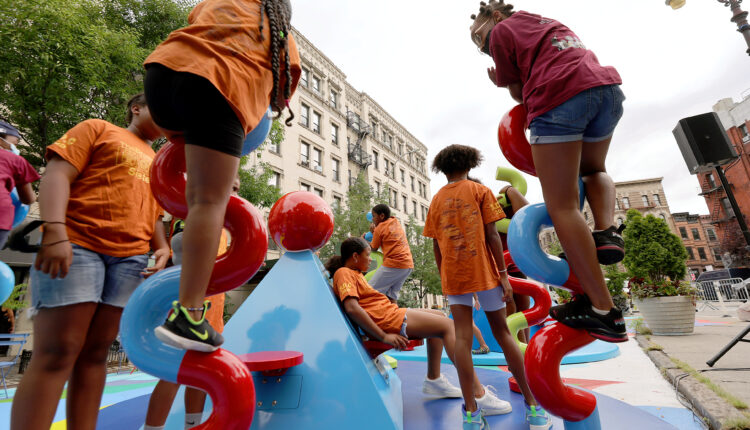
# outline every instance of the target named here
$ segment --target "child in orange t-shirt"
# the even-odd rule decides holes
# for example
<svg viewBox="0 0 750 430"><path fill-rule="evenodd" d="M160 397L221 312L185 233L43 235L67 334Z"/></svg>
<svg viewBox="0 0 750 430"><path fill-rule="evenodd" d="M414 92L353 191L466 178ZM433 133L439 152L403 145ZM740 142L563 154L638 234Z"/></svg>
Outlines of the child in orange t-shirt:
<svg viewBox="0 0 750 430"><path fill-rule="evenodd" d="M362 273L369 269L371 248L363 238L350 237L341 244L341 256L334 256L326 262L325 267L332 276L334 291L343 303L345 311L354 322L374 338L397 348L404 347L408 338L427 338L428 373L423 383L423 393L433 396L459 398L463 396L461 390L450 383L440 372L440 363L443 347L451 361L454 356L455 333L450 319L438 310L400 308L385 296L372 288L365 279ZM476 398L477 403L498 413L506 413L511 411L510 404L500 400L488 389L481 384L474 373L472 383L472 398Z"/></svg>
<svg viewBox="0 0 750 430"><path fill-rule="evenodd" d="M149 402L143 430L156 430L163 429L173 402L180 385L160 380L154 388ZM204 391L191 387L186 387L184 396L185 412L185 430L202 424L206 395ZM222 333L224 328L224 315L225 293L220 293L205 298L209 303L206 318L211 326L215 328L217 332ZM173 219L171 230L172 261L174 265L182 265L182 238L184 227L184 220ZM227 251L228 243L227 231L223 229L217 254L222 255ZM237 196L240 188L240 179L238 173L232 185L232 195Z"/></svg>
<svg viewBox="0 0 750 430"><path fill-rule="evenodd" d="M378 204L372 208L373 227L373 237L370 246L374 252L382 247L383 257L383 262L370 280L370 284L376 290L384 294L395 304L398 300L399 292L408 276L412 273L414 266L411 252L404 229L396 218L391 216L390 208L384 204Z"/></svg>
<svg viewBox="0 0 750 430"><path fill-rule="evenodd" d="M524 371L523 356L508 328L506 320L505 301L511 300L512 294L504 261L502 244L494 223L505 216L491 190L485 186L466 179L470 170L481 163L481 155L477 149L461 145L451 145L439 152L433 161L432 170L445 173L448 183L433 197L422 235L433 238L436 263L440 272L443 293L449 301L454 321L456 336L455 358L465 402L464 423L483 422L483 415L488 415L483 407L475 403L472 394L472 371L471 347L473 339L472 324L472 302L475 292L485 313L497 341L502 348L510 369L517 381L526 401L536 416L544 415L549 425L549 418L536 402L528 386Z"/></svg>
<svg viewBox="0 0 750 430"><path fill-rule="evenodd" d="M186 193L188 212L184 234L184 262L181 274L179 300L173 305L177 317L156 328L155 333L159 339L175 347L208 352L216 350L223 342L223 338L203 317L206 310L204 297L215 261L215 256L233 181L246 134L258 125L269 106L280 115L296 88L301 72L299 55L291 31L291 5L289 0L204 0L190 12L187 27L175 31L145 59L146 74L144 84L147 100L155 121L171 142L184 141L187 178ZM286 121L291 124L292 114Z"/></svg>
<svg viewBox="0 0 750 430"><path fill-rule="evenodd" d="M161 220L162 211L151 193L149 171L154 154L150 143L162 134L152 120L143 93L129 100L127 117L128 127L124 129L101 120L91 119L78 124L46 150L47 167L40 185L39 202L41 219L45 221L42 242L31 275L32 306L38 311L34 320L34 354L15 396L11 413L12 430L49 429L64 386L67 380L67 420L69 428L93 429L96 424L106 373L106 356L118 332L121 313L130 296L145 276L164 268L170 255ZM147 269L149 249L155 249L156 265Z"/></svg>

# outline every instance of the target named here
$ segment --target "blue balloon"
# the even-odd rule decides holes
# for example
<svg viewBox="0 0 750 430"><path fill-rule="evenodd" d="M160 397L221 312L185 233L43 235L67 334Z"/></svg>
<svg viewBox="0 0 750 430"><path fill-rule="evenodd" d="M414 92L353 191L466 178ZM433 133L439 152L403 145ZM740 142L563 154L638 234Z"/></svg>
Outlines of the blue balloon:
<svg viewBox="0 0 750 430"><path fill-rule="evenodd" d="M373 233L371 232L367 232L364 237L366 241L371 242L373 238Z"/></svg>
<svg viewBox="0 0 750 430"><path fill-rule="evenodd" d="M366 215L366 217L368 221L368 222L372 222L373 220L373 216L371 212L368 212Z"/></svg>
<svg viewBox="0 0 750 430"><path fill-rule="evenodd" d="M28 214L29 210L29 205L23 204L20 200L17 190L14 188L10 194L11 196L12 202L15 208L14 217L12 227L14 228L24 220Z"/></svg>
<svg viewBox="0 0 750 430"><path fill-rule="evenodd" d="M15 285L15 276L11 268L4 262L0 262L0 304L5 302L10 296L12 292Z"/></svg>
<svg viewBox="0 0 750 430"><path fill-rule="evenodd" d="M271 119L273 114L271 108L269 107L265 115L261 119L259 124L252 130L247 135L243 144L241 155L243 156L247 155L261 145L265 141L269 134L271 127L272 121Z"/></svg>

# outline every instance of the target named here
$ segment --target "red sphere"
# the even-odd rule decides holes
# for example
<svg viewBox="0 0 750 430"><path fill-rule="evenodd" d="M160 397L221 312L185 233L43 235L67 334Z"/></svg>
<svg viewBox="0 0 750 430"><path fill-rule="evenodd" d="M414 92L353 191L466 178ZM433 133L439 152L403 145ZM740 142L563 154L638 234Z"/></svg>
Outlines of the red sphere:
<svg viewBox="0 0 750 430"><path fill-rule="evenodd" d="M287 251L302 251L309 250L316 251L325 245L333 233L334 223L333 213L329 205L320 197L310 192L297 191L286 194L274 204L269 215L269 229L273 240L281 248Z"/></svg>
<svg viewBox="0 0 750 430"><path fill-rule="evenodd" d="M500 123L498 131L498 139L501 150L506 159L515 167L520 170L533 176L537 176L531 152L531 147L525 135L526 121L527 112L523 105L518 105L504 115Z"/></svg>

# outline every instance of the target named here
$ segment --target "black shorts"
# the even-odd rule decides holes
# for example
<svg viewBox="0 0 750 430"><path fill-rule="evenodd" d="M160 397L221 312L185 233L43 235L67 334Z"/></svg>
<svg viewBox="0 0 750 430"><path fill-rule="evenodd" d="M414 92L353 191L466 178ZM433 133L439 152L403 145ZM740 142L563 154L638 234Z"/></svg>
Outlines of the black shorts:
<svg viewBox="0 0 750 430"><path fill-rule="evenodd" d="M233 156L240 157L245 137L244 129L239 119L222 94L207 79L191 73L174 71L158 63L148 64L144 85L144 90L150 112L155 123L163 129L183 133L185 143L213 149Z"/></svg>

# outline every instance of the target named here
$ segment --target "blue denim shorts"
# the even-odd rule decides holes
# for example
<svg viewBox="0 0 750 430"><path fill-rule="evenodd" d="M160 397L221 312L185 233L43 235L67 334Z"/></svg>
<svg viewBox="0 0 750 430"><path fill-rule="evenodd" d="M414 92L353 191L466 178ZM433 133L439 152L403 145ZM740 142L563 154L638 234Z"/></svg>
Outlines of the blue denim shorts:
<svg viewBox="0 0 750 430"><path fill-rule="evenodd" d="M32 302L34 308L50 308L88 302L101 303L117 307L124 307L133 292L143 280L141 273L147 266L149 257L145 254L128 257L113 257L92 251L72 243L73 253L73 259L66 278L51 279L49 275L31 268L31 280Z"/></svg>
<svg viewBox="0 0 750 430"><path fill-rule="evenodd" d="M506 304L503 300L504 287L499 286L489 290L481 291L476 293L478 299L481 307L485 312L493 312L505 308ZM447 298L450 305L461 305L471 307L473 306L473 301L474 293L466 293L468 294L454 295L448 295Z"/></svg>
<svg viewBox="0 0 750 430"><path fill-rule="evenodd" d="M558 106L533 119L529 127L531 133L530 144L538 144L572 142L581 140L585 142L599 142L611 137L623 113L623 102L626 98L618 85L605 85L582 91Z"/></svg>

